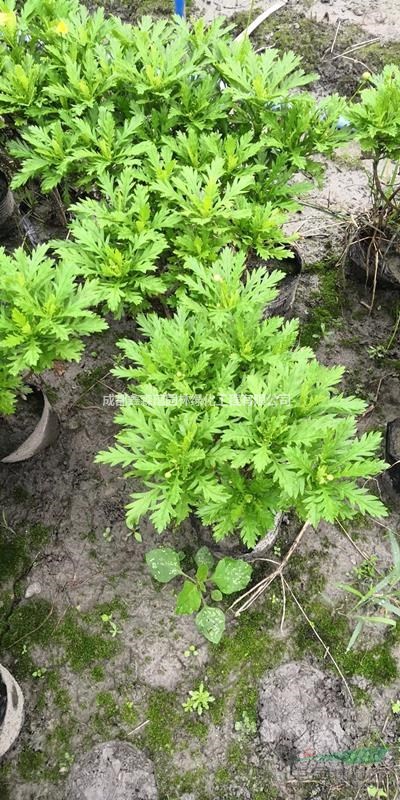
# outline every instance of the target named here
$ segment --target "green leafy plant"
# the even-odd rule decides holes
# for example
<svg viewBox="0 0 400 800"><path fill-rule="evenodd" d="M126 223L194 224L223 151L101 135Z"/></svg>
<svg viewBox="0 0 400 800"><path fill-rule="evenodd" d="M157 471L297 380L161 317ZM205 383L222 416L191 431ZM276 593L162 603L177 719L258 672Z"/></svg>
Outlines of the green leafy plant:
<svg viewBox="0 0 400 800"><path fill-rule="evenodd" d="M148 513L160 533L171 523L180 523L194 510L205 525L211 525L217 541L237 531L250 549L271 527L277 512L294 508L300 518L316 526L322 518L331 522L364 513L380 516L387 513L381 501L356 482L379 473L385 464L374 456L380 441L379 433L367 433L357 439L355 415L365 410L365 403L353 397L344 397L336 388L343 374L343 368L321 366L310 349L296 347L297 322L264 316L265 307L275 298L279 273L266 274L262 268L243 273L245 256L227 249L210 269L195 260L190 261L190 274L184 279L189 291L180 298L178 312L170 319L159 319L155 315L139 316L139 328L148 341L121 341L120 348L132 365L116 367L113 373L127 380L129 390L116 420L121 427L115 446L97 456L98 462L124 466L127 475L143 480L143 490L135 492L127 509L128 525L135 526L142 515Z"/></svg>
<svg viewBox="0 0 400 800"><path fill-rule="evenodd" d="M208 710L211 703L215 702L215 698L204 686L203 681L199 685L198 689L189 691L189 696L186 702L182 704L185 711L190 712L196 712L200 717L203 713L203 712Z"/></svg>
<svg viewBox="0 0 400 800"><path fill-rule="evenodd" d="M101 616L101 620L108 629L110 634L113 639L122 631L118 627L117 622L116 624L112 618L112 614L103 613Z"/></svg>
<svg viewBox="0 0 400 800"><path fill-rule="evenodd" d="M147 153L151 144L171 147L180 169L211 170L211 180L222 180L221 193L227 193L226 203L212 201L213 218L219 210L221 220L240 189L244 176L253 176L252 198L261 206L268 198L275 208L293 207L293 200L308 186L303 182L289 180L299 171L311 179L320 177L324 170L314 155L330 152L350 134L335 124L347 107L344 100L335 96L319 103L309 94L298 92L316 76L304 74L298 57L271 49L262 54L255 53L248 39L236 45L219 20L207 28L201 19L190 25L178 20L155 22L145 16L136 27L124 25L115 17L105 18L101 8L92 14L72 0L59 7L49 0L43 8L37 0L29 0L20 8L8 3L0 43L0 56L6 66L0 82L0 108L18 128L21 141L11 143L11 153L22 162L21 174L14 179L17 186L36 176L41 178L44 192L66 179L84 188L108 171L117 176L124 166ZM183 211L188 203L201 221L212 212L202 205L201 192L206 192L206 206L211 198L208 178L203 187L201 175L190 176L190 192L182 196ZM223 170L210 165L223 158ZM175 176L185 183L188 172ZM196 157L196 136L201 139Z"/></svg>
<svg viewBox="0 0 400 800"><path fill-rule="evenodd" d="M367 624L395 627L400 616L400 549L395 533L389 532L388 536L391 548L393 568L385 572L375 584L374 579L377 571L374 563L374 573L369 572L368 577L372 585L364 591L351 584L339 584L340 588L357 598L357 602L350 615L357 621L352 635L347 647L348 652L354 646ZM365 574L363 571L363 579Z"/></svg>
<svg viewBox="0 0 400 800"><path fill-rule="evenodd" d="M398 699L396 699L396 700L392 702L391 707L392 713L396 715L400 714L400 700Z"/></svg>
<svg viewBox="0 0 400 800"><path fill-rule="evenodd" d="M360 143L363 155L372 160L371 191L371 208L366 212L360 214L355 223L350 226L349 237L349 250L351 261L363 269L372 286L371 311L374 304L376 288L389 271L389 283L392 279L391 268L392 258L397 265L398 254L400 215L400 191L399 178L400 156L400 114L399 110L400 88L400 67L388 63L378 75L365 74L360 93L360 102L352 105L349 111L349 117L356 137ZM378 345L371 349L371 355L379 359L385 357L385 345Z"/></svg>
<svg viewBox="0 0 400 800"><path fill-rule="evenodd" d="M360 90L360 102L351 106L349 113L349 118L355 130L355 134L364 153L372 157L373 167L372 183L373 201L375 210L381 209L387 217L399 214L400 189L396 184L399 171L400 157L400 68L393 64L387 64L379 74L366 76L367 87Z"/></svg>
<svg viewBox="0 0 400 800"><path fill-rule="evenodd" d="M104 200L99 201L87 198L72 206L73 219L70 225L71 236L68 240L53 243L56 252L75 266L85 278L98 280L99 298L115 316L120 316L123 310L140 307L151 297L162 294L166 288L163 276L155 274L159 258L167 247L167 241L163 232L177 223L176 217L166 208L161 208L156 214L152 211L146 186L135 184L133 167L126 167L117 181L106 175L99 182L99 186L104 195Z"/></svg>
<svg viewBox="0 0 400 800"><path fill-rule="evenodd" d="M83 347L82 337L107 328L106 323L91 310L91 306L96 305L98 296L95 282L77 285L75 268L65 263L57 264L46 256L46 246L40 246L29 256L21 249L17 249L12 256L0 248L0 355L2 363L0 373L0 413L12 413L15 401L15 392L21 385L21 378L32 373L39 373L48 368L57 360L79 360Z"/></svg>
<svg viewBox="0 0 400 800"><path fill-rule="evenodd" d="M193 577L182 570L180 554L170 548L160 548L149 551L146 555L146 563L153 578L161 583L166 583L179 576L185 577L184 584L177 597L175 612L179 615L191 614L196 613L196 625L200 633L216 645L220 640L225 629L225 614L220 608L207 605L204 598L207 594L215 602L220 602L224 595L229 595L242 590L248 585L252 572L251 566L243 560L230 558L222 558L215 567L212 553L205 547L201 547L195 555L196 571Z"/></svg>
<svg viewBox="0 0 400 800"><path fill-rule="evenodd" d="M256 734L257 730L257 725L256 720L251 718L247 711L243 711L240 719L236 720L234 726L235 731L245 736L250 736Z"/></svg>

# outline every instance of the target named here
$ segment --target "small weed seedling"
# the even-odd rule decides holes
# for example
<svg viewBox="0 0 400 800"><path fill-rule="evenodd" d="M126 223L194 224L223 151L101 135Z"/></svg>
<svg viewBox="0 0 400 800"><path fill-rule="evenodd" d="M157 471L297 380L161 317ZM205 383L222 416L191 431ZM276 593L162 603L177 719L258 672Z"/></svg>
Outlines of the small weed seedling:
<svg viewBox="0 0 400 800"><path fill-rule="evenodd" d="M254 735L257 731L257 725L254 719L251 719L249 715L246 711L243 711L240 720L235 721L234 728L236 732L240 733L245 736Z"/></svg>
<svg viewBox="0 0 400 800"><path fill-rule="evenodd" d="M195 646L191 644L187 650L185 650L184 655L185 658L189 658L193 656L197 656L198 654L198 652Z"/></svg>
<svg viewBox="0 0 400 800"><path fill-rule="evenodd" d="M113 534L112 536L111 528L108 526L107 526L103 533L103 537L104 539L107 543L111 543L113 539Z"/></svg>
<svg viewBox="0 0 400 800"><path fill-rule="evenodd" d="M391 709L393 714L396 715L400 714L400 700L398 699L394 701L393 701L391 705Z"/></svg>
<svg viewBox="0 0 400 800"><path fill-rule="evenodd" d="M215 701L215 697L212 696L208 690L204 688L203 682L201 682L197 690L189 691L189 697L186 702L182 704L184 710L191 713L196 711L199 716L209 709L209 705Z"/></svg>
<svg viewBox="0 0 400 800"><path fill-rule="evenodd" d="M112 619L112 614L103 613L101 616L101 620L108 628L110 634L114 639L121 631L116 624Z"/></svg>
<svg viewBox="0 0 400 800"><path fill-rule="evenodd" d="M39 668L35 669L32 673L32 677L35 678L40 679L44 677L47 672L47 668L42 667L44 668Z"/></svg>
<svg viewBox="0 0 400 800"><path fill-rule="evenodd" d="M211 642L217 644L220 640L225 629L225 614L220 608L206 604L204 597L209 595L212 601L219 602L223 599L223 595L227 595L241 591L248 585L252 572L251 566L244 561L227 557L220 560L214 570L214 559L207 547L201 547L195 555L196 571L194 577L187 574L182 570L180 554L170 548L160 548L149 551L146 555L146 561L153 578L161 583L167 583L176 577L181 576L185 579L183 586L177 597L175 612L180 615L196 613L196 625L200 633ZM189 649L186 653L195 652Z"/></svg>
<svg viewBox="0 0 400 800"><path fill-rule="evenodd" d="M383 799L388 797L387 793L381 788L370 785L370 786L367 787L367 793L369 798Z"/></svg>
<svg viewBox="0 0 400 800"><path fill-rule="evenodd" d="M353 647L363 630L366 624L374 624L395 627L400 615L400 548L395 534L389 532L388 536L391 546L393 567L380 575L380 579L364 591L351 584L340 584L338 586L358 599L352 611L356 622L354 630L347 647L347 652ZM364 567L367 563L371 564L371 559L363 562L358 569L362 571L363 580L365 577L365 569L367 569L369 583L378 575L375 562L372 562L372 566Z"/></svg>

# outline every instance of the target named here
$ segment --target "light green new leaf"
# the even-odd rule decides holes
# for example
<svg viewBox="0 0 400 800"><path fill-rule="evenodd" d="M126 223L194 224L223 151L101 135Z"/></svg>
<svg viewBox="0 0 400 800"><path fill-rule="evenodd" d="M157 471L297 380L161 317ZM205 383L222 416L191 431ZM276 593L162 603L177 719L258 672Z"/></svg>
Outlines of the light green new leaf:
<svg viewBox="0 0 400 800"><path fill-rule="evenodd" d="M175 611L178 615L183 615L195 613L200 608L201 602L201 593L193 582L186 580L181 591L179 593L177 599Z"/></svg>

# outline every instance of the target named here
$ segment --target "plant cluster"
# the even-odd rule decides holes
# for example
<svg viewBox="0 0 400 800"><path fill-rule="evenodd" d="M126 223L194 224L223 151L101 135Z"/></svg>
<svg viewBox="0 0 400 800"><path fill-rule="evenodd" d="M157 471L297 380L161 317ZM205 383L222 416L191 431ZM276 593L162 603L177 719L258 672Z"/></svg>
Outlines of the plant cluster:
<svg viewBox="0 0 400 800"><path fill-rule="evenodd" d="M76 281L77 273L73 266L63 262L57 263L46 255L46 246L40 246L30 255L19 248L10 256L0 247L0 414L11 414L15 405L16 391L22 389L22 377L49 368L57 360L79 360L83 347L82 337L92 333L104 330L108 325L90 309L97 304L98 290L94 281L79 285Z"/></svg>
<svg viewBox="0 0 400 800"><path fill-rule="evenodd" d="M0 51L4 69L0 83L0 113L17 134L8 151L21 163L12 186L21 186L33 178L40 179L44 193L57 187L65 198L90 193L71 206L72 222L68 243L59 243L56 248L80 268L82 276L99 278L103 304L114 314L140 306L152 297L167 293L173 303L174 289L179 284L187 256L196 256L210 264L227 244L253 249L263 258L286 256L288 240L281 227L287 212L296 208L296 199L324 174L316 154L328 154L350 134L337 123L347 107L345 101L336 95L320 101L300 90L316 76L304 74L298 57L271 50L257 55L247 39L235 44L219 20L207 28L201 19L189 25L180 20L154 22L146 16L137 26L125 25L116 17L105 18L101 9L92 14L72 0L63 2L28 0L20 11L8 0L2 13Z"/></svg>
<svg viewBox="0 0 400 800"><path fill-rule="evenodd" d="M374 456L381 437L371 432L357 438L356 417L366 405L338 391L343 369L321 366L310 349L297 347L298 322L265 315L265 308L276 298L281 272L266 273L264 266L246 272L249 251L264 259L282 259L291 254L283 224L303 193L324 176L321 160L351 135L351 126L342 122L348 115L362 142L372 136L370 123L361 113L371 100L364 94L357 114L337 95L318 101L304 89L316 76L305 74L294 53L255 52L247 38L234 43L220 22L153 21L146 16L135 27L99 10L91 14L75 0L0 0L0 103L6 148L20 166L11 184L15 189L33 181L69 206L68 239L51 243L58 262L48 258L43 247L31 254L0 255L0 356L0 412L9 412L22 375L48 367L57 359L79 359L83 336L106 326L89 308L100 305L116 316L135 311L144 341L119 343L126 363L113 371L128 382L130 403L123 405L116 421L122 426L115 446L97 456L100 462L123 466L127 474L142 480L143 490L134 493L126 515L132 528L147 513L160 532L194 514L212 528L216 541L237 532L249 549L267 532L277 513L292 508L307 524L351 518L360 513L385 515L384 505L356 481L375 476L385 465ZM166 548L147 554L152 576L164 582L182 574L185 580L177 600L177 613L196 613L197 626L211 641L218 642L226 622L222 608L206 604L246 587L252 569L244 562L223 559L216 567L197 554L195 577L183 574L178 553ZM376 81L377 94L396 84L398 76L384 72ZM172 307L164 318L148 312L155 298ZM396 132L389 139L379 138L393 158ZM110 630L118 632L110 615L106 615Z"/></svg>
<svg viewBox="0 0 400 800"><path fill-rule="evenodd" d="M364 75L368 86L360 91L360 102L349 107L349 117L356 137L360 143L363 153L372 159L372 186L373 206L375 213L379 213L389 222L399 222L400 214L400 189L398 180L400 159L400 67L390 64L385 66L379 75Z"/></svg>
<svg viewBox="0 0 400 800"><path fill-rule="evenodd" d="M343 374L343 368L322 366L309 348L295 347L298 321L284 322L280 317L264 317L264 309L275 297L280 273L266 274L262 267L244 274L244 255L226 248L211 269L194 259L189 260L191 272L185 279L187 292L181 296L175 316L162 319L153 314L138 317L139 328L148 341L123 341L118 344L131 365L116 367L113 373L127 380L132 393L132 403L127 395L116 420L121 427L115 446L97 456L99 462L123 466L127 474L142 479L144 490L135 493L127 509L127 523L134 527L142 515L148 513L159 533L171 524L181 523L193 511L205 525L210 525L217 541L237 531L249 549L268 531L277 512L295 509L299 517L316 526L321 519L332 521L354 517L357 513L385 514L383 503L358 484L356 479L374 477L385 466L374 455L380 440L379 433L367 433L357 439L355 416L365 410L365 403L353 397L344 397L336 388Z"/></svg>
<svg viewBox="0 0 400 800"><path fill-rule="evenodd" d="M352 584L339 584L340 588L355 597L357 601L351 612L356 623L346 650L350 650L354 646L366 625L371 624L395 628L400 616L400 548L395 534L390 531L388 535L391 551L393 566L380 575L377 571L375 560L364 561L357 573L360 585L356 586Z"/></svg>
<svg viewBox="0 0 400 800"><path fill-rule="evenodd" d="M205 599L208 593L211 600L218 603L222 600L224 595L229 595L242 590L247 586L251 578L252 570L251 566L243 560L226 557L221 559L215 567L213 555L207 547L201 547L197 552L194 558L196 566L194 578L183 571L180 554L170 548L159 548L149 551L146 556L146 561L153 578L161 583L167 583L179 576L185 577L183 586L177 597L175 612L179 615L183 615L196 613L196 625L199 631L210 641L215 644L219 642L225 629L225 613L219 608L208 604Z"/></svg>

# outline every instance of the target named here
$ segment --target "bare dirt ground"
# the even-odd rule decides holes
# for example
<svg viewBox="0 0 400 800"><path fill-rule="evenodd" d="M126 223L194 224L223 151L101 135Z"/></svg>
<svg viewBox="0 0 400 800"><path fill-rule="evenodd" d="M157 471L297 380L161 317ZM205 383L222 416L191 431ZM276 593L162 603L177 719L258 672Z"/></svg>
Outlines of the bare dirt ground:
<svg viewBox="0 0 400 800"><path fill-rule="evenodd" d="M45 375L46 387L62 422L58 444L26 464L0 467L0 554L3 576L0 594L0 657L19 678L26 697L26 721L20 738L0 769L0 800L65 800L65 776L81 754L100 742L119 738L144 750L154 763L159 800L353 800L367 798L367 786L380 786L390 800L399 798L397 752L399 725L390 705L399 695L400 644L398 636L369 628L353 657L344 652L351 631L343 613L349 605L338 583L364 579L356 571L365 556L375 556L381 570L390 562L386 531L377 524L351 527L355 547L341 530L325 524L310 534L288 572L288 581L325 644L320 643L296 604L287 596L286 619L281 630L283 602L278 585L245 616L231 622L226 640L218 647L207 646L197 634L191 619L173 615L175 586L155 587L142 562L147 549L160 540L147 522L141 526L142 544L133 538L125 526L123 507L134 487L117 472L94 464L95 454L112 440L114 410L102 400L118 387L110 373L119 337L136 335L133 321L113 322L108 333L89 342L81 363ZM367 310L371 290L343 275L339 263L346 228L352 217L369 206L368 162L362 162L356 147L342 149L328 166L325 187L307 197L307 207L290 222L290 231L297 231L304 263L293 310L302 322L301 341L315 347L322 361L346 365L345 389L364 397L371 405L360 427L385 429L386 422L399 415L400 347L397 340L382 357L379 350L390 338L400 298L394 291L380 291L371 315ZM331 719L339 719L349 746L360 747L384 743L391 750L382 765L334 770L295 772L281 750L271 755L266 731L273 698L276 705L283 668L294 661L301 664L299 675L321 669L328 678ZM395 0L291 4L294 26L297 11L321 21L321 29L332 43L339 19L343 28L354 20L365 35L400 40ZM217 700L206 719L193 719L182 710L182 701L203 680ZM173 543L190 554L199 536L189 524L162 537L163 544ZM399 502L386 480L379 488L393 511L386 524L399 533ZM244 7L196 3L194 13L234 15ZM283 528L276 553L285 552L294 535L294 520ZM343 708L348 709L347 685L354 697L347 734ZM348 65L341 63L342 72L330 73L330 91ZM102 616L106 613L117 627L116 634ZM339 674L328 653L332 654L343 675ZM184 654L194 644L195 655ZM326 714L323 695L320 714Z"/></svg>
<svg viewBox="0 0 400 800"><path fill-rule="evenodd" d="M308 16L319 21L327 21L335 25L339 22L356 24L372 37L379 37L385 40L397 39L399 32L399 9L398 0L288 0L285 6L297 13L305 11ZM200 0L196 0L195 11L200 16L204 16L208 19L213 19L218 16L232 16L240 12L248 12L251 5L244 0ZM260 13L273 5L272 0L256 0L252 8ZM251 11L252 18L256 15Z"/></svg>

